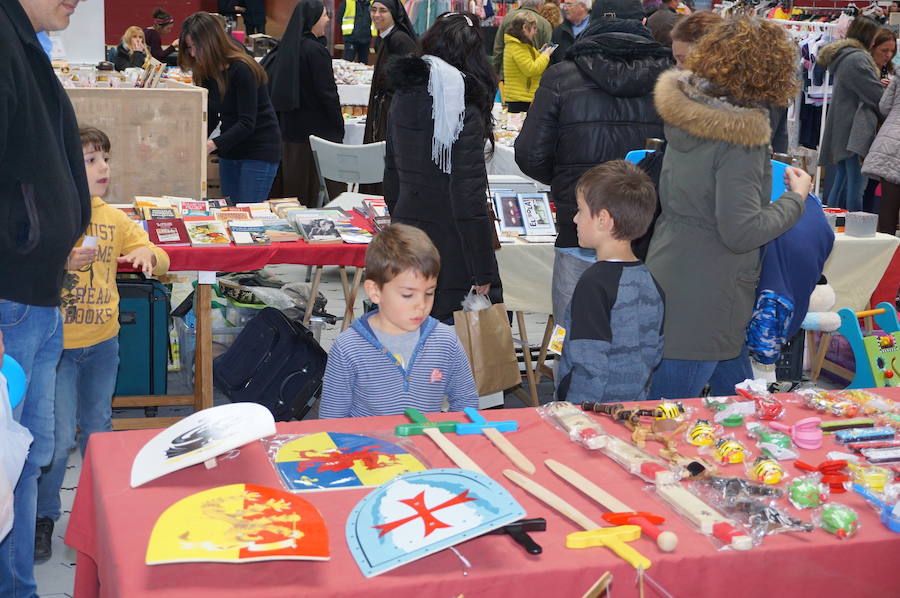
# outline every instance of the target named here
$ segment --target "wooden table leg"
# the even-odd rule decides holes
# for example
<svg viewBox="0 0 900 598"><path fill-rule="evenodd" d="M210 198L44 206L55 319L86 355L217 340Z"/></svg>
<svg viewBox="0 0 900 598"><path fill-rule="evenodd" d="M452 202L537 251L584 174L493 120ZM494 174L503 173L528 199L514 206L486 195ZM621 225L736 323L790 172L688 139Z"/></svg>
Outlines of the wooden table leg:
<svg viewBox="0 0 900 598"><path fill-rule="evenodd" d="M548 315L548 319L541 344L535 371L538 382L542 376L554 380L553 370L545 365L549 345L555 325L555 321L552 315Z"/></svg>
<svg viewBox="0 0 900 598"><path fill-rule="evenodd" d="M530 345L528 341L523 311L515 311L521 341L522 341L523 356L528 389L528 399L531 406L537 407L539 403L534 370L533 368L530 350Z"/></svg>
<svg viewBox="0 0 900 598"><path fill-rule="evenodd" d="M356 298L357 298L364 268L360 267L356 267L352 284L349 289L349 292L345 287L345 296L346 306L341 331L345 330L352 322L354 318L354 310Z"/></svg>
<svg viewBox="0 0 900 598"><path fill-rule="evenodd" d="M323 269L322 265L315 266L315 270L310 289L309 295L307 299L307 304L303 321L303 325L308 328L317 296Z"/></svg>
<svg viewBox="0 0 900 598"><path fill-rule="evenodd" d="M213 406L212 360L211 309L211 284L197 284L194 303L196 342L195 349L194 412Z"/></svg>
<svg viewBox="0 0 900 598"><path fill-rule="evenodd" d="M811 363L810 379L814 381L817 380L823 367L827 350L830 344L833 333L823 333L820 338L818 347L814 357ZM813 337L810 332L810 341Z"/></svg>

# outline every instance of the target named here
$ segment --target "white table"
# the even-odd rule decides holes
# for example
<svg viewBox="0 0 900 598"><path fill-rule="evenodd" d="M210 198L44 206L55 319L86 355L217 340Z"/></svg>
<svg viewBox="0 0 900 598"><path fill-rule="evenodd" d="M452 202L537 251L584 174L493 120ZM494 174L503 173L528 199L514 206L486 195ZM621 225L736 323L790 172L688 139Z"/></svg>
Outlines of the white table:
<svg viewBox="0 0 900 598"><path fill-rule="evenodd" d="M515 161L514 147L496 144L494 150L493 156L486 160L487 175L515 175L535 182L539 192L549 191L550 187L525 175L519 168Z"/></svg>
<svg viewBox="0 0 900 598"><path fill-rule="evenodd" d="M337 87L341 106L367 106L370 92L370 85L364 85L360 84L354 85L350 85L338 84Z"/></svg>
<svg viewBox="0 0 900 598"><path fill-rule="evenodd" d="M823 273L834 290L836 297L834 311L846 307L856 311L862 311L866 308L872 294L884 275L900 242L898 237L880 233L873 237L863 238L847 236L843 233L837 233L833 250L823 269Z"/></svg>
<svg viewBox="0 0 900 598"><path fill-rule="evenodd" d="M344 119L344 126L345 132L343 142L346 145L362 145L364 136L365 126L365 117L357 117L357 118Z"/></svg>

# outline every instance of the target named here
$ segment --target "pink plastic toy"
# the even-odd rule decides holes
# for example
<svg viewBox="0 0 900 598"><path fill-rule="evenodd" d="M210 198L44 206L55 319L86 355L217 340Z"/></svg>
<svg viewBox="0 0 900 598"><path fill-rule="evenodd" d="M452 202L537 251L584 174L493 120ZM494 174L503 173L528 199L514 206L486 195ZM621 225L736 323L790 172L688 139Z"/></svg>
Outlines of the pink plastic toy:
<svg viewBox="0 0 900 598"><path fill-rule="evenodd" d="M809 450L814 450L820 448L823 442L823 432L820 427L821 419L817 417L810 417L799 420L791 426L781 423L772 421L768 423L772 429L790 434L792 440L798 448Z"/></svg>

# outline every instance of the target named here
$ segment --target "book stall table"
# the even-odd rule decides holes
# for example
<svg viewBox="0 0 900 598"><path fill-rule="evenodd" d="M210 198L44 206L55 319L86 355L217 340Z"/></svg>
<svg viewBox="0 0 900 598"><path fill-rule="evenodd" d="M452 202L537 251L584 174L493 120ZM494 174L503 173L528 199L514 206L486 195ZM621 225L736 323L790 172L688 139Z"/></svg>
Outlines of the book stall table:
<svg viewBox="0 0 900 598"><path fill-rule="evenodd" d="M897 283L900 279L900 238L880 233L874 237L860 238L837 232L832 252L824 266L823 272L835 292L836 299L835 310L845 307L858 311L865 309L874 293L881 289L884 296L872 302L873 305L882 300L892 302L897 293ZM547 243L529 243L518 240L514 243L505 243L496 253L500 274L504 289L504 302L510 311L516 312L517 318L523 318L524 312L550 314L541 346L537 364L526 373L529 386L529 400L537 401L536 385L542 375L549 376L549 370L544 364L547 352L547 347L553 327L551 296L554 246ZM523 323L519 327L523 343L527 345ZM531 358L526 351L526 370Z"/></svg>
<svg viewBox="0 0 900 598"><path fill-rule="evenodd" d="M271 561L242 564L192 563L147 566L144 560L152 527L166 508L189 495L226 484L251 484L283 488L259 440L239 448L239 455L223 460L212 470L198 464L131 489L129 482L132 462L139 449L156 433L148 429L127 432L94 434L90 439L65 540L77 553L75 598L113 597L142 598L243 598L247 596L324 598L487 597L505 596L580 597L608 570L613 576L615 597L638 597L634 569L604 548L566 549L565 537L579 528L510 482L500 473L513 465L483 435L446 435L519 502L528 516L546 518L546 531L529 533L544 551L538 555L529 554L505 534L477 537L455 547L472 568L447 549L369 579L362 577L345 540L345 525L353 507L368 493L363 489L326 490L299 494L321 513L328 527L330 561ZM851 596L855 598L883 598L900 595L900 578L895 570L900 538L880 523L878 513L854 492L832 495L832 500L857 510L861 527L855 536L842 540L822 530L769 535L750 551L721 550L706 536L700 534L641 481L598 451L586 450L542 419L534 408L483 412L489 420L517 420L519 430L505 435L538 468L533 478L592 519L599 520L603 509L549 471L543 462L548 457L569 466L633 509L655 513L667 518L661 527L678 535L675 552L662 552L645 536L629 544L653 562L647 574L670 594L645 594L700 598L757 598L761 596ZM277 423L277 433L343 432L356 434L391 431L407 418L403 416ZM454 467L450 460L425 436L409 438L431 468ZM803 461L819 465L828 453L841 447L828 436L820 450L798 450ZM591 415L608 433L626 439L628 430L608 418ZM790 423L818 413L791 403L783 421ZM697 409L690 418L712 416L699 399L684 400L685 407ZM795 509L780 499L778 504L790 515L810 522L810 512ZM428 419L466 421L462 413L428 414ZM743 465L726 465L723 475L746 477ZM881 395L900 401L900 390L879 388ZM698 450L679 439L679 450L694 456ZM733 429L737 437L748 443L743 427ZM790 479L804 473L789 464ZM655 453L661 445L648 441L647 449Z"/></svg>
<svg viewBox="0 0 900 598"><path fill-rule="evenodd" d="M261 247L233 246L201 248L187 247L163 247L170 259L170 272L195 271L199 274L194 306L196 317L196 338L194 382L194 392L190 395L117 396L113 398L113 407L138 407L188 405L197 411L213 406L212 370L211 287L216 283L215 272L236 272L259 269L269 264L299 264L315 266L309 297L316 297L324 266L338 266L346 302L343 324L345 329L353 319L355 301L360 286L367 245L347 244L312 245L302 241L275 243ZM181 418L175 417L113 418L113 429L118 430L167 426ZM356 267L352 281L347 277L346 266ZM303 323L308 326L312 311L307 309Z"/></svg>

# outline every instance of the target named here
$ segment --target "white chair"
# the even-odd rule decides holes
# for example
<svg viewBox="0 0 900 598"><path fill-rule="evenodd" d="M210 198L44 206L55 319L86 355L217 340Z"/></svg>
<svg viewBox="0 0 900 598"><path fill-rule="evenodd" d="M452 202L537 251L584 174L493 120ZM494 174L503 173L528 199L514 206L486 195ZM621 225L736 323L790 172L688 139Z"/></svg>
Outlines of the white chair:
<svg viewBox="0 0 900 598"><path fill-rule="evenodd" d="M332 200L328 195L325 179L347 183L349 193L358 193L359 184L367 184L383 182L384 172L385 142L360 145L347 145L333 142L311 135L309 139L320 181L320 201L316 204L319 206ZM340 199L343 194L335 200Z"/></svg>

